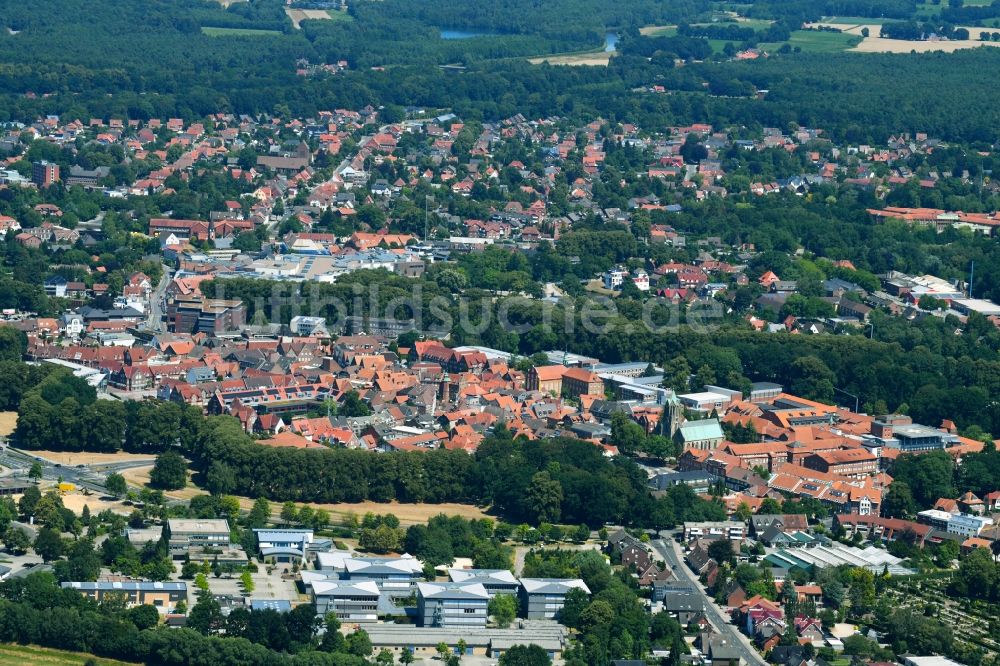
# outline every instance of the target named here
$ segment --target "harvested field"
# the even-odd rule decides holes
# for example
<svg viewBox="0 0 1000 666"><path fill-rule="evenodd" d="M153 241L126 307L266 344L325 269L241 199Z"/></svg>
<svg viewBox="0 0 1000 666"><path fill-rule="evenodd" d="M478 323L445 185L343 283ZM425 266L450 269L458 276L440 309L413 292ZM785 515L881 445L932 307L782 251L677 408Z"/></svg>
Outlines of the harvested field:
<svg viewBox="0 0 1000 666"><path fill-rule="evenodd" d="M553 65L586 66L607 66L615 53L603 51L597 51L584 53L564 55L555 55L529 59L530 64L540 64L544 62Z"/></svg>
<svg viewBox="0 0 1000 666"><path fill-rule="evenodd" d="M844 19L834 19L815 24L810 27L835 27L847 34L861 36L863 29L868 28L869 37L863 39L849 52L876 53L907 53L914 52L921 53L938 51L950 53L959 50L984 46L1000 46L1000 42L978 42L978 34L983 31L991 32L995 29L972 26L964 26L969 32L970 40L906 40L888 39L880 37L881 24L871 23L860 23L854 24L842 22Z"/></svg>
<svg viewBox="0 0 1000 666"><path fill-rule="evenodd" d="M300 29L300 25L303 20L331 20L334 18L328 10L308 9L298 9L286 8L285 11L291 20L295 29Z"/></svg>

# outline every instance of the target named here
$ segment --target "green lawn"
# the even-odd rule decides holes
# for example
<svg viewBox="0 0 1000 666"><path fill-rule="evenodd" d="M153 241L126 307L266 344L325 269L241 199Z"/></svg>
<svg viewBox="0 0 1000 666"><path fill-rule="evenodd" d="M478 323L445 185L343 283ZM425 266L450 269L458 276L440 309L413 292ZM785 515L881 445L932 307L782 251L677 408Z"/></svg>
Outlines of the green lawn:
<svg viewBox="0 0 1000 666"><path fill-rule="evenodd" d="M754 30L764 30L771 26L773 21L762 19L755 19L745 18L738 21L728 20L723 20L711 22L705 22L693 23L690 25L702 27L715 25L722 26L733 25L742 28L750 28Z"/></svg>
<svg viewBox="0 0 1000 666"><path fill-rule="evenodd" d="M671 37L677 35L677 30L676 26L663 26L649 32L646 36L659 37Z"/></svg>
<svg viewBox="0 0 1000 666"><path fill-rule="evenodd" d="M861 25L877 25L883 23L884 19L857 17L843 17L836 16L832 17L825 17L817 22L823 24L829 24L850 26Z"/></svg>
<svg viewBox="0 0 1000 666"><path fill-rule="evenodd" d="M100 666L135 666L120 661L95 657L86 653L78 653L39 647L8 644L1 644L0 649L0 664L14 664L34 666L80 666L91 660Z"/></svg>
<svg viewBox="0 0 1000 666"><path fill-rule="evenodd" d="M203 34L214 37L225 36L273 36L283 34L279 31L273 30L234 28L212 27L207 27L203 26L201 30Z"/></svg>
<svg viewBox="0 0 1000 666"><path fill-rule="evenodd" d="M333 21L353 21L354 17L348 13L349 12L333 9L327 11Z"/></svg>
<svg viewBox="0 0 1000 666"><path fill-rule="evenodd" d="M798 47L804 52L819 53L831 53L843 51L853 47L861 41L861 36L840 33L808 30L792 31L789 42L793 48ZM780 43L762 43L758 47L771 52L780 49L784 42Z"/></svg>

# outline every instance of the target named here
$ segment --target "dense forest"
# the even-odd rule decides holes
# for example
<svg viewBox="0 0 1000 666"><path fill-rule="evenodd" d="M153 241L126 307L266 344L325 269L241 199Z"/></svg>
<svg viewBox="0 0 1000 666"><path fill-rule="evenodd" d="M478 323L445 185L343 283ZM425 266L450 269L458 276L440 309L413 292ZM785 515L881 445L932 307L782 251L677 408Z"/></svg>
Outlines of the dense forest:
<svg viewBox="0 0 1000 666"><path fill-rule="evenodd" d="M73 117L197 117L221 111L310 114L320 109L386 104L454 109L466 119L561 115L596 115L648 125L697 122L786 128L790 123L825 128L833 138L871 142L901 131L925 131L942 138L972 142L993 142L1000 122L990 82L979 74L997 68L1000 54L992 49L974 49L953 54L783 54L752 62L703 62L674 68L674 58L706 58L707 38L691 35L665 42L638 35L643 24L693 22L705 9L704 3L656 3L640 0L623 3L531 3L518 0L490 3L489 11L469 3L391 2L353 4L351 21L306 21L300 31L292 28L278 0L235 3L226 10L211 2L192 0L177 3L122 0L103 12L100 3L67 0L50 9L2 0L0 4L0 120L32 120L40 114L59 113ZM606 68L536 66L522 59L527 56L599 48L608 27L618 30L620 55ZM913 3L829 3L822 13L909 18ZM343 75L303 79L294 74L299 57L318 63L347 59L352 69ZM794 27L797 5L757 3L751 9ZM201 27L249 28L279 32L220 37L202 34ZM484 32L484 37L458 40L439 39L442 27ZM675 94L652 96L634 90L656 82ZM441 71L443 64L464 64L465 70ZM71 51L51 49L55 43L74 43ZM934 96L925 94L928 79L936 81ZM762 100L752 96L759 89L770 91Z"/></svg>

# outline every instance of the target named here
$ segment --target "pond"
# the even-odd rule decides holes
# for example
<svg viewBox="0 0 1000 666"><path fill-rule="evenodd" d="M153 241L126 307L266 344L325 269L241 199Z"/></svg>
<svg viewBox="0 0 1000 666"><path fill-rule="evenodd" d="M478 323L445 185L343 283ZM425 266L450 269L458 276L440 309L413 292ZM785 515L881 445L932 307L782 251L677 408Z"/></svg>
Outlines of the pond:
<svg viewBox="0 0 1000 666"><path fill-rule="evenodd" d="M618 40L618 36L616 32L607 32L605 38L604 51L610 53L616 51L616 47Z"/></svg>
<svg viewBox="0 0 1000 666"><path fill-rule="evenodd" d="M496 36L492 33L474 31L456 30L448 30L442 29L440 32L440 38L446 40L459 40L480 37Z"/></svg>

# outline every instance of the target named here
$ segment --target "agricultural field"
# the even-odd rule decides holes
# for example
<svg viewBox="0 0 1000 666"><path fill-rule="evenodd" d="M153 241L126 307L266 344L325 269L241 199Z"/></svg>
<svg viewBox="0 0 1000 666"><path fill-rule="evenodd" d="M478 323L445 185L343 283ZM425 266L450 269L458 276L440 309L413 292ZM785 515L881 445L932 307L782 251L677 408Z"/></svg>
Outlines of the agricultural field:
<svg viewBox="0 0 1000 666"><path fill-rule="evenodd" d="M846 49L853 52L874 53L906 53L915 52L919 53L939 51L950 53L959 50L987 46L1000 46L1000 42L983 42L978 40L979 33L991 29L974 26L964 26L970 33L970 40L952 40L930 41L887 39L878 36L881 29L881 23L871 23L870 19L857 23L852 23L845 19L836 17L811 26L827 26L840 28L843 32L839 34L816 32L817 36L825 34L841 37L853 36L860 41ZM862 31L866 27L869 32L868 38L861 38Z"/></svg>
<svg viewBox="0 0 1000 666"><path fill-rule="evenodd" d="M279 36L283 34L279 31L273 30L238 28L230 28L203 26L200 31L206 35L214 37L224 37L263 36Z"/></svg>
<svg viewBox="0 0 1000 666"><path fill-rule="evenodd" d="M787 43L794 48L799 47L803 52L820 53L830 53L844 51L856 46L863 40L859 35L811 30L798 30L792 32L790 38L787 42L765 43L758 44L760 48L766 51L775 51Z"/></svg>
<svg viewBox="0 0 1000 666"><path fill-rule="evenodd" d="M601 50L585 52L575 54L555 55L529 59L529 63L536 64L547 63L551 65L590 66L607 66L614 53Z"/></svg>
<svg viewBox="0 0 1000 666"><path fill-rule="evenodd" d="M644 36L651 36L655 37L666 36L673 36L677 34L677 30L676 26L670 25L664 25L662 26L647 26L640 28L640 34Z"/></svg>
<svg viewBox="0 0 1000 666"><path fill-rule="evenodd" d="M301 29L301 22L305 20L325 20L348 21L353 20L353 17L345 12L338 10L304 9L285 8L285 12L292 22L293 26L297 29Z"/></svg>

